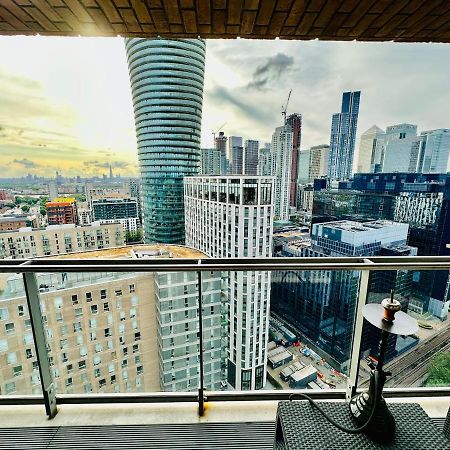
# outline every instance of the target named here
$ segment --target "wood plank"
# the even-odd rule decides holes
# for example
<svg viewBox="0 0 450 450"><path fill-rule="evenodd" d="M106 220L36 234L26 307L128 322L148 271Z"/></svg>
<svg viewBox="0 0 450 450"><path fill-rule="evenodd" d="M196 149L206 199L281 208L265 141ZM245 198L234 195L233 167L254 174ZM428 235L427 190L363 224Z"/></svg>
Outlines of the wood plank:
<svg viewBox="0 0 450 450"><path fill-rule="evenodd" d="M113 24L114 23L122 23L122 20L117 10L111 0L102 0L99 4L109 22ZM115 29L115 27L112 28Z"/></svg>
<svg viewBox="0 0 450 450"><path fill-rule="evenodd" d="M55 9L49 6L49 4L44 0L34 0L33 2L34 6L38 8L42 14L44 14L49 20L53 22L57 22L62 20L61 17L57 14Z"/></svg>
<svg viewBox="0 0 450 450"><path fill-rule="evenodd" d="M213 34L223 34L225 33L226 11L222 10L213 10L212 15Z"/></svg>
<svg viewBox="0 0 450 450"><path fill-rule="evenodd" d="M14 26L7 22L1 21L0 22L0 31L14 31L17 29Z"/></svg>
<svg viewBox="0 0 450 450"><path fill-rule="evenodd" d="M240 27L239 25L227 25L226 28L226 33L231 36L237 36L239 35Z"/></svg>
<svg viewBox="0 0 450 450"><path fill-rule="evenodd" d="M296 27L284 26L281 31L280 34L280 36L290 36L295 34Z"/></svg>
<svg viewBox="0 0 450 450"><path fill-rule="evenodd" d="M2 17L4 22L7 22L18 30L30 30L29 26L20 20L13 14L7 9L6 9L2 6L0 6L0 17Z"/></svg>
<svg viewBox="0 0 450 450"><path fill-rule="evenodd" d="M378 18L378 15L374 14L366 14L355 26L351 28L347 35L350 36L358 36L364 32L369 26L373 22Z"/></svg>
<svg viewBox="0 0 450 450"><path fill-rule="evenodd" d="M184 26L181 24L170 24L169 28L171 33L183 33L184 31Z"/></svg>
<svg viewBox="0 0 450 450"><path fill-rule="evenodd" d="M241 15L243 3L243 0L229 0L228 7L228 16L227 23L231 25L239 25L241 22Z"/></svg>
<svg viewBox="0 0 450 450"><path fill-rule="evenodd" d="M154 35L156 34L156 29L154 25L152 24L141 24L141 29L142 27L143 32L148 33Z"/></svg>
<svg viewBox="0 0 450 450"><path fill-rule="evenodd" d="M65 5L63 1L64 0L47 0L49 4L53 7L64 7Z"/></svg>
<svg viewBox="0 0 450 450"><path fill-rule="evenodd" d="M374 3L371 7L369 11L369 13L374 14L382 14L391 4L392 6L392 0L378 0L378 1Z"/></svg>
<svg viewBox="0 0 450 450"><path fill-rule="evenodd" d="M19 20L23 22L33 19L25 12L27 8L22 8L18 6L11 0L1 0L0 4L9 11L9 13L13 15Z"/></svg>
<svg viewBox="0 0 450 450"><path fill-rule="evenodd" d="M127 33L128 31L126 25L123 23L113 23L111 24L115 32L119 34L122 33Z"/></svg>
<svg viewBox="0 0 450 450"><path fill-rule="evenodd" d="M132 8L122 8L119 10L128 31L133 32L138 32L142 31L142 30L136 17Z"/></svg>
<svg viewBox="0 0 450 450"><path fill-rule="evenodd" d="M178 0L180 1L180 5L181 9L195 9L194 0Z"/></svg>
<svg viewBox="0 0 450 450"><path fill-rule="evenodd" d="M344 0L341 4L340 9L339 7L339 12L346 13L351 13L356 7L360 2L360 0Z"/></svg>
<svg viewBox="0 0 450 450"><path fill-rule="evenodd" d="M146 0L146 1L148 8L153 9L162 9L167 1L172 1L170 0L164 0L164 2L163 4L161 0Z"/></svg>
<svg viewBox="0 0 450 450"><path fill-rule="evenodd" d="M56 22L55 25L58 29L60 32L64 32L64 33L68 32L72 32L73 31L71 27L65 22Z"/></svg>
<svg viewBox="0 0 450 450"><path fill-rule="evenodd" d="M138 20L141 24L148 24L152 23L152 20L150 16L149 12L145 3L143 0L131 0L131 5L133 8L135 13Z"/></svg>
<svg viewBox="0 0 450 450"><path fill-rule="evenodd" d="M101 9L97 8L91 8L89 11L90 14L94 19L99 29L107 33L110 33L114 31L110 23L106 18L103 13Z"/></svg>
<svg viewBox="0 0 450 450"><path fill-rule="evenodd" d="M405 22L405 27L408 28L424 18L429 12L434 12L436 8L440 5L441 1L439 0L428 0L428 2L419 10L414 14L409 17Z"/></svg>
<svg viewBox="0 0 450 450"><path fill-rule="evenodd" d="M298 35L303 36L307 35L318 15L317 13L312 13L306 12L308 13L305 13L299 25L298 26L295 34Z"/></svg>
<svg viewBox="0 0 450 450"><path fill-rule="evenodd" d="M401 35L404 37L412 37L418 33L425 29L429 29L428 27L434 23L438 19L445 19L445 17L441 16L440 17L432 16L428 16L420 20L413 25L406 29L404 33Z"/></svg>
<svg viewBox="0 0 450 450"><path fill-rule="evenodd" d="M118 8L129 8L130 6L128 0L114 0L115 6Z"/></svg>
<svg viewBox="0 0 450 450"><path fill-rule="evenodd" d="M94 0L82 0L83 5L86 7L92 7L97 8L98 6L96 1Z"/></svg>
<svg viewBox="0 0 450 450"><path fill-rule="evenodd" d="M160 32L169 32L169 24L167 20L166 14L164 9L152 9L151 12L152 19L157 31Z"/></svg>
<svg viewBox="0 0 450 450"><path fill-rule="evenodd" d="M182 10L182 14L183 18L185 31L188 33L197 33L197 23L195 10Z"/></svg>
<svg viewBox="0 0 450 450"><path fill-rule="evenodd" d="M280 34L282 27L283 27L288 14L287 12L276 12L272 15L272 19L269 25L268 29L268 33L274 36L278 36Z"/></svg>
<svg viewBox="0 0 450 450"><path fill-rule="evenodd" d="M376 37L386 36L387 37L391 37L392 35L392 31L398 27L408 16L404 15L399 15L399 14L391 18L391 20L378 30L375 34ZM372 24L375 28L376 23Z"/></svg>
<svg viewBox="0 0 450 450"><path fill-rule="evenodd" d="M244 5L244 9L249 10L257 10L259 6L260 0L245 0Z"/></svg>
<svg viewBox="0 0 450 450"><path fill-rule="evenodd" d="M39 23L45 30L50 31L59 31L59 29L38 9L34 7L28 7L27 10L30 15L35 19L35 21ZM58 21L62 21L61 17Z"/></svg>
<svg viewBox="0 0 450 450"><path fill-rule="evenodd" d="M336 1L332 2L327 2L324 7L321 11L319 15L314 24L314 26L319 27L325 27L329 22L332 17L333 17L340 5L340 1Z"/></svg>
<svg viewBox="0 0 450 450"><path fill-rule="evenodd" d="M211 24L211 1L209 0L201 0L201 1L197 3L197 19L199 24Z"/></svg>
<svg viewBox="0 0 450 450"><path fill-rule="evenodd" d="M256 24L260 26L265 26L269 24L271 19L272 14L275 6L275 2L272 0L262 0L262 2L259 9L256 21Z"/></svg>
<svg viewBox="0 0 450 450"><path fill-rule="evenodd" d="M319 13L326 2L328 0L310 0L310 1L307 7L307 12L315 12ZM336 0L332 1L334 2L327 2L330 3L336 3Z"/></svg>
<svg viewBox="0 0 450 450"><path fill-rule="evenodd" d="M285 23L286 26L293 26L297 27L299 24L301 18L305 12L306 8L306 0L296 0L292 7L287 19Z"/></svg>
<svg viewBox="0 0 450 450"><path fill-rule="evenodd" d="M254 26L256 18L257 12L255 11L244 11L241 26L241 34L245 35L250 34L252 33Z"/></svg>
<svg viewBox="0 0 450 450"><path fill-rule="evenodd" d="M58 14L63 18L65 22L69 24L73 31L78 31L82 29L82 25L81 22L79 22L77 18L68 7L61 7L57 9Z"/></svg>
<svg viewBox="0 0 450 450"><path fill-rule="evenodd" d="M385 9L383 13L379 15L378 19L373 23L373 26L381 28L386 24L401 11L404 6L408 4L409 0L396 0L396 2L391 4L387 9Z"/></svg>
<svg viewBox="0 0 450 450"><path fill-rule="evenodd" d="M227 5L227 0L213 0L212 10L222 10L226 9Z"/></svg>
<svg viewBox="0 0 450 450"><path fill-rule="evenodd" d="M79 22L93 22L93 20L91 16L87 13L84 7L80 4L79 0L65 0L65 2Z"/></svg>
<svg viewBox="0 0 450 450"><path fill-rule="evenodd" d="M169 23L174 24L182 24L182 21L179 9L177 0L167 0L164 2L164 6L167 18Z"/></svg>
<svg viewBox="0 0 450 450"><path fill-rule="evenodd" d="M292 4L294 0L278 0L276 3L275 7L275 11L285 12L289 12L291 8Z"/></svg>
<svg viewBox="0 0 450 450"><path fill-rule="evenodd" d="M358 4L357 6L349 16L347 20L344 25L346 27L353 28L365 15L370 9L373 4L376 0L361 0Z"/></svg>
<svg viewBox="0 0 450 450"><path fill-rule="evenodd" d="M203 36L203 35L207 34L211 34L212 33L211 29L211 25L209 24L199 24L198 27L199 34Z"/></svg>
<svg viewBox="0 0 450 450"><path fill-rule="evenodd" d="M324 30L322 34L323 35L329 36L333 36L341 26L346 20L348 18L348 14L346 13L341 13L337 12L333 17L333 20L331 20Z"/></svg>

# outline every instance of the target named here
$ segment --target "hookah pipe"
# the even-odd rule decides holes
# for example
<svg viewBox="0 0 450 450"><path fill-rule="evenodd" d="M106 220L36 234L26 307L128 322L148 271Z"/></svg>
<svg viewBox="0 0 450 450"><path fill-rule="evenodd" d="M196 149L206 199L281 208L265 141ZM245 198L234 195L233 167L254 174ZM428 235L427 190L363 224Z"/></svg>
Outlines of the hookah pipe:
<svg viewBox="0 0 450 450"><path fill-rule="evenodd" d="M402 305L394 298L393 290L391 290L391 297L383 300L381 304L368 304L364 306L363 313L365 319L373 325L381 330L381 338L379 346L379 356L377 366L371 370L369 390L356 395L351 399L349 404L350 412L358 428L346 428L335 421L321 408L317 402L307 395L302 393L295 393L290 395L289 399L292 400L296 397L301 397L307 399L329 422L342 431L351 434L358 434L363 432L374 441L381 443L391 442L395 436L395 420L388 408L382 394L383 389L386 379L392 373L384 371L383 367L389 334L406 335L415 333L418 328L417 321L400 310Z"/></svg>

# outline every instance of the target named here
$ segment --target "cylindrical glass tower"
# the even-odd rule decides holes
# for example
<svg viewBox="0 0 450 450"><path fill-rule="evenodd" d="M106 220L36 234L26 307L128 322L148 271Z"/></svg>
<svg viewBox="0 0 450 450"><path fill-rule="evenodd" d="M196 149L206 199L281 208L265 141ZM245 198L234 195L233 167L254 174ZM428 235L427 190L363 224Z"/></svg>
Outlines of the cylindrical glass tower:
<svg viewBox="0 0 450 450"><path fill-rule="evenodd" d="M184 225L184 210L183 177L199 174L200 164L200 139L205 57L205 41L198 39L184 39L176 40L131 38L125 41L133 99L142 189L142 206L144 225L145 243L183 243L185 238Z"/></svg>

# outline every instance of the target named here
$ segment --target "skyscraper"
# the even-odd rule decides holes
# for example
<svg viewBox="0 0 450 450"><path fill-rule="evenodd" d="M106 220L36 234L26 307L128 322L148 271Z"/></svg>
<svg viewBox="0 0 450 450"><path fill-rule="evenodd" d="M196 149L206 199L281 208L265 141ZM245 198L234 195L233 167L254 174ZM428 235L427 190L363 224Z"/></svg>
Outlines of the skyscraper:
<svg viewBox="0 0 450 450"><path fill-rule="evenodd" d="M245 140L244 154L245 166L244 173L247 175L257 175L258 156L259 148L259 141L255 140Z"/></svg>
<svg viewBox="0 0 450 450"><path fill-rule="evenodd" d="M270 256L272 249L273 177L228 176L230 177L185 177L186 227L186 245L202 251L212 257L249 257L262 258ZM270 290L270 273L266 271L237 272L231 271L224 273L225 297L225 312L224 323L229 324L225 334L228 338L226 349L226 362L228 382L233 388L240 390L261 389L266 382L268 330Z"/></svg>
<svg viewBox="0 0 450 450"><path fill-rule="evenodd" d="M276 128L272 138L271 151L272 173L275 177L275 195L274 199L275 209L275 216L280 220L288 220L289 216L290 200L291 173L292 169L293 147L293 136L292 127L288 124Z"/></svg>
<svg viewBox="0 0 450 450"><path fill-rule="evenodd" d="M296 206L297 189L299 174L299 166L302 124L302 118L301 114L295 113L288 116L286 120L286 125L290 127L292 132L292 158L290 179L289 196L290 194L289 201L290 206Z"/></svg>
<svg viewBox="0 0 450 450"><path fill-rule="evenodd" d="M221 171L221 166L222 156L220 151L213 148L211 149L201 149L201 174L206 175L220 175Z"/></svg>
<svg viewBox="0 0 450 450"><path fill-rule="evenodd" d="M368 173L370 172L375 173L381 171L384 156L385 142L385 132L375 125L374 125L361 135L358 157L357 172L360 173Z"/></svg>
<svg viewBox="0 0 450 450"><path fill-rule="evenodd" d="M324 144L320 145L311 147L310 152L311 150L310 162L309 181L312 182L317 178L324 176L326 176L327 172L329 156L329 145Z"/></svg>
<svg viewBox="0 0 450 450"><path fill-rule="evenodd" d="M221 162L220 163L220 174L225 175L226 175L228 171L228 167L229 163L227 153L227 142L228 138L225 136L224 132L221 131L217 137L215 137L215 143L214 141L215 149L219 151L220 151Z"/></svg>
<svg viewBox="0 0 450 450"><path fill-rule="evenodd" d="M423 142L418 164L419 166L418 171L425 173L445 173L450 172L450 129L435 129L437 130L426 131L421 133L421 142Z"/></svg>
<svg viewBox="0 0 450 450"><path fill-rule="evenodd" d="M243 163L244 155L243 142L242 137L236 136L230 136L228 142L228 154L227 152L228 160L228 174L237 175L243 175Z"/></svg>
<svg viewBox="0 0 450 450"><path fill-rule="evenodd" d="M351 178L353 162L355 142L361 91L354 92L344 92L342 98L342 104L340 113L333 114L332 118L329 159L328 174L329 179L334 180L343 180Z"/></svg>
<svg viewBox="0 0 450 450"><path fill-rule="evenodd" d="M259 149L258 163L257 166L257 174L261 176L272 176L272 166L271 143L265 143L263 148Z"/></svg>
<svg viewBox="0 0 450 450"><path fill-rule="evenodd" d="M172 243L184 242L184 216L183 177L198 174L200 166L200 136L205 60L205 42L200 39L181 39L177 40L132 38L125 40L134 107L142 190L142 199L145 242Z"/></svg>
<svg viewBox="0 0 450 450"><path fill-rule="evenodd" d="M298 166L297 164L298 170L298 184L307 184L310 180L310 175L311 153L311 149L304 149L298 153Z"/></svg>
<svg viewBox="0 0 450 450"><path fill-rule="evenodd" d="M406 123L387 127L386 132L386 144L383 165L383 172L416 172L420 145L418 141L420 140L417 136L417 127L418 126Z"/></svg>

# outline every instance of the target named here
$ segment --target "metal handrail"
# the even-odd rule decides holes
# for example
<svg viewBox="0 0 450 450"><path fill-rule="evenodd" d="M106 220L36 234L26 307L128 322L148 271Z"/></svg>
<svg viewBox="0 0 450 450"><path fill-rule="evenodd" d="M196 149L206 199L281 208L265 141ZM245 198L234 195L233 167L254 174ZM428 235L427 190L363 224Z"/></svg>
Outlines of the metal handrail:
<svg viewBox="0 0 450 450"><path fill-rule="evenodd" d="M142 272L217 271L288 270L397 270L405 269L414 270L450 270L450 256L382 257L295 257L283 258L279 257L257 258L204 258L200 259L164 258L156 258L151 260L125 259L76 259L75 254L73 259L32 259L0 260L0 273L28 273L78 271L86 272L105 271L132 272Z"/></svg>

